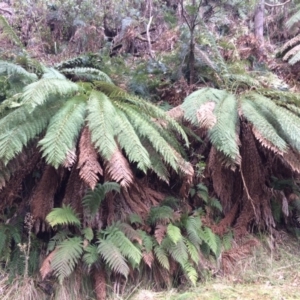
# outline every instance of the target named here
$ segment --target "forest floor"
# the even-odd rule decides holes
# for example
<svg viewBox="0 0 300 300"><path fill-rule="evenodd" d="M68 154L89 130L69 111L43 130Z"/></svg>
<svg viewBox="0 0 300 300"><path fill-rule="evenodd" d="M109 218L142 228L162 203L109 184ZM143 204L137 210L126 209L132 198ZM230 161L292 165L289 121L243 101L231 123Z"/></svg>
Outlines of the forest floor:
<svg viewBox="0 0 300 300"><path fill-rule="evenodd" d="M244 259L237 262L231 273L213 278L208 278L199 283L196 287L192 287L185 290L176 289L172 289L166 292L155 292L146 289L140 290L133 295L121 299L132 300L281 300L300 299L300 241L295 239L284 233L282 240L276 243L266 236L260 239L260 245L255 249L251 255Z"/></svg>

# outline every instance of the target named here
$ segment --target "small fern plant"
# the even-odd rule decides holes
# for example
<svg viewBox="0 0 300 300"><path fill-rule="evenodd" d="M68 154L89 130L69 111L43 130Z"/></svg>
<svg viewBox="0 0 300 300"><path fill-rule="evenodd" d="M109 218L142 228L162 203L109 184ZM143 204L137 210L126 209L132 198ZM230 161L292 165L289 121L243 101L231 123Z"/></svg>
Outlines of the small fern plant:
<svg viewBox="0 0 300 300"><path fill-rule="evenodd" d="M48 214L47 219L52 226L63 226L51 240L48 245L48 251L50 254L46 257L40 271L44 279L49 273L53 272L58 279L60 283L73 272L78 264L83 263L90 268L94 265L103 265L116 274L120 274L127 278L130 268L138 267L142 257L140 249L124 234L122 224L120 223L113 224L98 232L94 232L90 227L81 228L80 221L75 212L72 208L68 206L54 209ZM75 233L68 228L75 225L80 230Z"/></svg>

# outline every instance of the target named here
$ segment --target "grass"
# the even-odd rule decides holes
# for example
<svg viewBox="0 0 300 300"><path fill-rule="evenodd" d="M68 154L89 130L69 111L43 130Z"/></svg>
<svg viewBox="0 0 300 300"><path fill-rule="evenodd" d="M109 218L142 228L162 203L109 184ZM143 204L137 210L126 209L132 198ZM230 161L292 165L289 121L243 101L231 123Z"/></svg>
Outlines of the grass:
<svg viewBox="0 0 300 300"><path fill-rule="evenodd" d="M300 282L300 242L297 240L282 232L280 237L275 246L273 238L263 236L260 240L260 245L254 250L252 254L243 259L237 261L230 273L226 274L219 274L214 278L210 278L194 287L186 290L174 289L167 292L156 293L145 290L141 290L132 297L123 299L138 300L285 300L300 299L300 294L299 290Z"/></svg>

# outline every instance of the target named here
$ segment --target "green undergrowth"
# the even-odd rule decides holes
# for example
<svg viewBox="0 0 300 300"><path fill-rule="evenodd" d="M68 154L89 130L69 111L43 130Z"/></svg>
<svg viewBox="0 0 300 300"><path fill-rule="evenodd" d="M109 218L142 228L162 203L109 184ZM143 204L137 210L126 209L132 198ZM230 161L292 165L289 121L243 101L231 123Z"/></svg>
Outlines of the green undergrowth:
<svg viewBox="0 0 300 300"><path fill-rule="evenodd" d="M203 282L199 282L196 287L186 289L172 289L167 292L160 292L156 293L146 289L141 289L131 296L118 299L138 300L212 300L273 300L281 300L300 299L299 291L300 277L300 259L299 255L300 245L299 241L285 233L281 231L279 241L274 245L273 238L264 236L260 238L260 245L254 250L252 254L237 262L233 270L228 274L219 274L212 278L212 277ZM113 297L110 299L117 299Z"/></svg>

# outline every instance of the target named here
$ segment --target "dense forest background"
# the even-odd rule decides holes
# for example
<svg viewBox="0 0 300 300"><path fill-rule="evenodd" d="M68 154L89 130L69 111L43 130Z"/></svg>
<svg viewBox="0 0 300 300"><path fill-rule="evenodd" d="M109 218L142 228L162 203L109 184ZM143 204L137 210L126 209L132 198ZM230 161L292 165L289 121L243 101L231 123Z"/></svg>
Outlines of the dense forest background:
<svg viewBox="0 0 300 300"><path fill-rule="evenodd" d="M107 299L131 293L135 286L151 285L154 290L193 285L207 276L230 274L238 258L246 255L259 244L257 233L268 233L275 245L283 230L299 238L300 202L300 115L299 100L300 34L299 30L300 8L298 1L182 0L140 0L93 1L77 0L59 1L0 1L0 263L0 279L1 299Z"/></svg>

